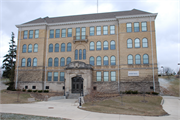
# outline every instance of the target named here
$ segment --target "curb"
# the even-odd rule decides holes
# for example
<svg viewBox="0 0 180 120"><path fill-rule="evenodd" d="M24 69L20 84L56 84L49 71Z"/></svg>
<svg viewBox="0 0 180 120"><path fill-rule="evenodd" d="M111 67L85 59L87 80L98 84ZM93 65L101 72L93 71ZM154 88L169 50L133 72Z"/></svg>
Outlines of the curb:
<svg viewBox="0 0 180 120"><path fill-rule="evenodd" d="M164 97L161 101L161 105L165 104L164 103Z"/></svg>

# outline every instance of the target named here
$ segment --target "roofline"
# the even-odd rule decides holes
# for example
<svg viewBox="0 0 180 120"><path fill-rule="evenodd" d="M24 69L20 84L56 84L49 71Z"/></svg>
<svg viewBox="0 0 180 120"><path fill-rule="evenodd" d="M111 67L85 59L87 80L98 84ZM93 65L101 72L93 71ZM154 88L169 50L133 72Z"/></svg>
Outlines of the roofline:
<svg viewBox="0 0 180 120"><path fill-rule="evenodd" d="M123 19L129 18L133 18L146 17L155 17L155 19L158 13L153 13L151 14L146 14L136 15L132 15L120 16L116 16L116 18Z"/></svg>

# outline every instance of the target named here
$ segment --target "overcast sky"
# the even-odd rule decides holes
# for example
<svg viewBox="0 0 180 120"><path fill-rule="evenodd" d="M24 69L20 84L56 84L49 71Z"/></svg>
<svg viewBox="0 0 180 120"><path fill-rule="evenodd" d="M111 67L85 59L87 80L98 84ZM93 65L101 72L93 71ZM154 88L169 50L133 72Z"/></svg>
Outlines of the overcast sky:
<svg viewBox="0 0 180 120"><path fill-rule="evenodd" d="M178 70L178 63L180 63L180 1L178 0L120 0L99 0L98 13L104 12L123 11L128 10L137 9L153 13L158 13L156 20L156 36L157 58L159 66L169 67L176 71ZM1 52L0 57L0 67L2 65L3 56L8 52L9 47L8 43L11 38L11 32L15 32L15 39L17 44L17 36L18 30L15 25L21 24L38 18L42 16L42 18L47 16L52 17L63 16L74 15L94 13L97 13L97 0L0 0L0 48Z"/></svg>

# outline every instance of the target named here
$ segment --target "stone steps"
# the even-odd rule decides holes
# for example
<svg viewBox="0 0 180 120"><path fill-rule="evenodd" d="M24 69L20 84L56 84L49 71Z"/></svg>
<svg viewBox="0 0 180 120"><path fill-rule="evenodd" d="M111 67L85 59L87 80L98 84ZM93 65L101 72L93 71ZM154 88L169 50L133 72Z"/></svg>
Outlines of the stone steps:
<svg viewBox="0 0 180 120"><path fill-rule="evenodd" d="M78 99L80 96L79 92L78 94L73 94L73 93L69 95L67 99Z"/></svg>

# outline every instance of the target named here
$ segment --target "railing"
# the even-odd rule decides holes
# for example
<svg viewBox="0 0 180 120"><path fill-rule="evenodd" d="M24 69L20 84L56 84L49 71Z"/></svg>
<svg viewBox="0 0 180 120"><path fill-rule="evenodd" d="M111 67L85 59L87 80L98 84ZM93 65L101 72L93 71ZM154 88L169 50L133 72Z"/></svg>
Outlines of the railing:
<svg viewBox="0 0 180 120"><path fill-rule="evenodd" d="M82 35L78 36L73 36L73 41L74 43L77 42L85 41L86 43L88 40L88 36L86 35Z"/></svg>

